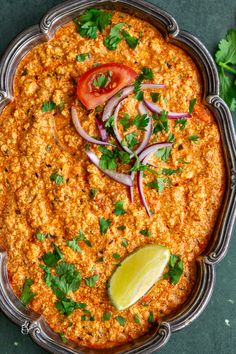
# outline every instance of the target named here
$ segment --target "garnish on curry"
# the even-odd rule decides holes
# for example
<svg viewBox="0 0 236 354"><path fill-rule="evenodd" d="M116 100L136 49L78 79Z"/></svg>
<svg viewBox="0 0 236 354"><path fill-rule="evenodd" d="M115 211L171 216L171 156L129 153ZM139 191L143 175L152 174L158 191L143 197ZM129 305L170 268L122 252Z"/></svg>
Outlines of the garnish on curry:
<svg viewBox="0 0 236 354"><path fill-rule="evenodd" d="M224 193L225 177L223 154L218 127L211 113L202 102L202 84L200 75L191 58L181 49L165 41L161 34L151 24L125 13L89 9L78 18L59 29L51 40L32 49L20 63L14 80L14 99L0 115L1 172L0 177L0 199L1 221L0 244L8 253L8 274L13 289L24 305L41 314L64 343L69 339L85 346L97 348L108 348L128 342L145 333L162 318L177 312L191 294L195 281L195 261L205 248L211 236ZM121 308L114 297L113 280L117 278L130 296L127 283L129 267L122 273L125 264L133 264L130 257L139 259L133 275L147 280L145 270L147 244L157 249L158 257L165 256L152 280L149 274L148 285L138 298L123 299L127 304ZM154 270L157 265L152 259L153 264L150 269Z"/></svg>

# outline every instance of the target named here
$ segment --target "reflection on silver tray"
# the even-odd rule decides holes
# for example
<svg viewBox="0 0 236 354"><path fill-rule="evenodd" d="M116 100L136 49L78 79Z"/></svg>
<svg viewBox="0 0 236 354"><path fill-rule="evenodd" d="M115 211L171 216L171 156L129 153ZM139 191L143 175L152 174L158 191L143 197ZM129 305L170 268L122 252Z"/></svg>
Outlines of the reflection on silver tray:
<svg viewBox="0 0 236 354"><path fill-rule="evenodd" d="M184 49L193 59L197 65L202 75L204 88L203 93L203 101L212 112L217 120L224 150L227 180L226 190L220 214L217 220L214 231L209 244L203 255L198 258L196 263L197 277L196 285L189 299L182 307L180 312L163 322L147 334L121 347L102 350L103 353L112 354L131 353L135 354L140 353L148 354L160 348L169 340L171 333L183 328L199 316L207 304L213 291L215 276L215 264L223 259L227 251L236 215L236 140L232 117L226 104L219 96L219 82L217 70L210 54L200 41L195 37L187 32L180 30L175 20L169 14L157 7L142 0L101 0L97 1L91 0L72 0L55 7L44 16L40 24L32 27L22 33L12 42L3 56L0 65L0 112L13 98L13 82L16 69L22 58L36 45L50 39L58 28L78 15L86 9L92 7L111 9L116 9L133 14L153 24L164 36L170 42ZM7 254L0 248L0 308L11 320L20 325L23 334L29 334L40 346L53 353L85 353L92 354L101 353L101 350L91 349L79 346L72 342L62 343L58 335L49 328L43 317L25 308L13 293L7 276Z"/></svg>

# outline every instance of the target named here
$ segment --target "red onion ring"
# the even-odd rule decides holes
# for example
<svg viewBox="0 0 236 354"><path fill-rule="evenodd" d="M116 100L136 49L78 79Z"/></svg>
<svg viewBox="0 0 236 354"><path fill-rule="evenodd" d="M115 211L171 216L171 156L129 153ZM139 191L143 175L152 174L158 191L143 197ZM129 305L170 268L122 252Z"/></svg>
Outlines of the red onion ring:
<svg viewBox="0 0 236 354"><path fill-rule="evenodd" d="M125 98L131 93L134 91L134 86L132 85L133 86L129 86L121 90L112 97L107 103L104 109L102 119L104 121L108 120L110 116L111 116L113 112L115 107L117 106L119 102ZM152 89L161 88L165 87L165 85L159 84L141 84L141 89Z"/></svg>
<svg viewBox="0 0 236 354"><path fill-rule="evenodd" d="M85 151L91 162L105 174L114 180L120 183L130 187L133 185L133 180L132 180L130 175L125 174L105 169L105 170L100 167L99 163L99 159L96 154L89 150L87 150Z"/></svg>
<svg viewBox="0 0 236 354"><path fill-rule="evenodd" d="M104 127L102 120L99 118L97 117L95 118L96 122L102 141L107 142L108 142L108 136L105 128Z"/></svg>
<svg viewBox="0 0 236 354"><path fill-rule="evenodd" d="M114 146L113 144L106 142L98 140L94 138L87 134L83 128L82 127L78 117L77 112L75 107L72 107L71 110L71 114L73 123L76 130L82 138L83 138L87 141L91 143L93 143L99 145L109 145Z"/></svg>
<svg viewBox="0 0 236 354"><path fill-rule="evenodd" d="M162 110L163 110L160 106L152 102L144 100L144 103L149 110L154 113L158 113L156 114L160 115ZM168 118L171 119L187 118L191 118L193 116L189 113L184 113L170 112L169 110L168 114Z"/></svg>
<svg viewBox="0 0 236 354"><path fill-rule="evenodd" d="M139 158L142 163L142 164L146 165L151 154L162 148L170 147L173 145L170 143L155 143L157 144L152 144L152 145L148 147L144 150L142 152L139 156ZM143 185L142 181L143 177L143 171L138 171L137 174L137 181L138 189L141 201L146 210L147 213L150 218L151 218L151 214L148 206L146 200L143 189Z"/></svg>

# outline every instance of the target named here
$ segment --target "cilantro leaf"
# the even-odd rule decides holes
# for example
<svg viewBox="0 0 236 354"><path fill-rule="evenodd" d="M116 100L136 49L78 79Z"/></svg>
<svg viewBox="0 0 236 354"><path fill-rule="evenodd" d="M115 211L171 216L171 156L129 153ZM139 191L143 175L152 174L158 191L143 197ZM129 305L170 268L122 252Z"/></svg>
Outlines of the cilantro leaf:
<svg viewBox="0 0 236 354"><path fill-rule="evenodd" d="M90 188L89 195L91 199L95 198L96 194L98 193L98 189L94 188L92 188L91 190Z"/></svg>
<svg viewBox="0 0 236 354"><path fill-rule="evenodd" d="M126 319L124 317L120 316L116 316L115 318L118 323L122 326L124 327L126 322Z"/></svg>
<svg viewBox="0 0 236 354"><path fill-rule="evenodd" d="M65 180L63 176L58 174L59 173L52 173L50 176L50 180L53 181L58 185L65 183Z"/></svg>
<svg viewBox="0 0 236 354"><path fill-rule="evenodd" d="M144 129L148 126L149 122L149 118L150 119L147 114L143 114L143 115L138 114L134 119L133 123L137 128L137 129L142 131L146 131L146 129Z"/></svg>
<svg viewBox="0 0 236 354"><path fill-rule="evenodd" d="M44 101L42 106L41 109L41 110L43 113L51 111L56 107L56 104L52 101Z"/></svg>
<svg viewBox="0 0 236 354"><path fill-rule="evenodd" d="M128 246L127 239L126 238L122 238L122 243L120 244L124 247L127 247Z"/></svg>
<svg viewBox="0 0 236 354"><path fill-rule="evenodd" d="M36 237L38 240L43 242L46 238L47 235L39 231L38 231L35 236L36 236Z"/></svg>
<svg viewBox="0 0 236 354"><path fill-rule="evenodd" d="M123 128L125 132L131 125L130 119L131 119L130 115L128 113L124 113L123 117L119 120L120 124L124 127Z"/></svg>
<svg viewBox="0 0 236 354"><path fill-rule="evenodd" d="M93 86L102 88L106 87L109 81L109 79L107 75L103 74L99 75L93 80Z"/></svg>
<svg viewBox="0 0 236 354"><path fill-rule="evenodd" d="M154 126L153 133L161 132L166 131L167 133L169 129L168 126L168 111L162 110L159 117L157 118Z"/></svg>
<svg viewBox="0 0 236 354"><path fill-rule="evenodd" d="M102 217L100 217L99 222L100 226L100 230L101 234L106 234L111 223L111 222L108 218L107 220Z"/></svg>
<svg viewBox="0 0 236 354"><path fill-rule="evenodd" d="M137 37L133 36L130 35L127 31L123 30L122 32L123 36L125 39L130 48L135 49L138 43L139 39Z"/></svg>
<svg viewBox="0 0 236 354"><path fill-rule="evenodd" d="M236 29L232 29L230 30L229 30L225 38L220 41L219 45L219 49L216 53L215 57L218 64L222 62L226 64L230 63L231 64L236 65Z"/></svg>
<svg viewBox="0 0 236 354"><path fill-rule="evenodd" d="M51 287L51 271L49 267L47 266L45 266L41 264L39 265L45 272L44 280L45 282L48 287Z"/></svg>
<svg viewBox="0 0 236 354"><path fill-rule="evenodd" d="M73 300L69 298L64 298L62 299L57 301L55 304L56 307L62 315L69 316L73 311L77 309L81 309L87 306L86 304L82 303L78 303Z"/></svg>
<svg viewBox="0 0 236 354"><path fill-rule="evenodd" d="M194 99L190 100L189 109L189 113L192 114L193 110L197 100L195 97Z"/></svg>
<svg viewBox="0 0 236 354"><path fill-rule="evenodd" d="M68 341L68 340L65 336L64 332L60 332L62 333L59 333L59 335L61 339L61 340L63 343L67 343Z"/></svg>
<svg viewBox="0 0 236 354"><path fill-rule="evenodd" d="M79 233L77 237L77 241L82 241L86 239L86 238L82 230L79 230Z"/></svg>
<svg viewBox="0 0 236 354"><path fill-rule="evenodd" d="M122 231L126 229L126 226L125 225L121 225L117 227L117 229Z"/></svg>
<svg viewBox="0 0 236 354"><path fill-rule="evenodd" d="M188 138L190 141L194 141L195 142L199 140L199 137L195 135L191 136L188 136Z"/></svg>
<svg viewBox="0 0 236 354"><path fill-rule="evenodd" d="M71 248L73 251L77 252L82 253L82 251L80 247L77 242L77 239L73 239L71 240L67 240L66 242L67 246Z"/></svg>
<svg viewBox="0 0 236 354"><path fill-rule="evenodd" d="M124 205L124 201L117 201L115 204L115 211L114 211L116 216L120 216L121 215L126 214L126 212L123 207Z"/></svg>
<svg viewBox="0 0 236 354"><path fill-rule="evenodd" d="M82 53L76 56L76 61L78 62L82 62L86 60L86 59L89 55L89 53Z"/></svg>
<svg viewBox="0 0 236 354"><path fill-rule="evenodd" d="M135 323L140 324L141 324L140 316L137 314L134 316L134 319Z"/></svg>
<svg viewBox="0 0 236 354"><path fill-rule="evenodd" d="M95 287L97 280L98 282L99 276L97 273L96 275L89 277L85 278L86 285L92 288Z"/></svg>
<svg viewBox="0 0 236 354"><path fill-rule="evenodd" d="M138 142L137 137L137 133L130 133L125 136L125 141L126 141L129 148L129 149L133 150L132 149Z"/></svg>
<svg viewBox="0 0 236 354"><path fill-rule="evenodd" d="M162 174L169 176L175 174L183 172L183 168L179 167L181 168L175 169L177 170L164 168L162 170Z"/></svg>
<svg viewBox="0 0 236 354"><path fill-rule="evenodd" d="M110 33L108 37L104 39L104 45L110 50L115 50L122 39L121 34L121 30L124 25L124 23L118 23L111 28Z"/></svg>
<svg viewBox="0 0 236 354"><path fill-rule="evenodd" d="M142 230L140 230L140 234L144 235L142 236L147 236L148 237L152 236L152 233L146 229Z"/></svg>
<svg viewBox="0 0 236 354"><path fill-rule="evenodd" d="M114 253L113 256L113 258L117 260L121 258L121 257L118 253Z"/></svg>
<svg viewBox="0 0 236 354"><path fill-rule="evenodd" d="M169 270L168 272L164 274L163 278L165 279L169 279L171 284L175 284L176 285L178 283L181 276L183 272L183 263L180 257L172 254L170 257L169 264Z"/></svg>
<svg viewBox="0 0 236 354"><path fill-rule="evenodd" d="M20 298L21 301L25 306L29 304L33 298L34 297L38 294L36 293L31 292L30 288L33 283L33 281L29 278L27 278L24 283L22 292Z"/></svg>
<svg viewBox="0 0 236 354"><path fill-rule="evenodd" d="M183 118L180 118L176 120L175 123L175 127L179 126L180 128L180 130L182 130L186 128L186 126L188 123L187 119Z"/></svg>
<svg viewBox="0 0 236 354"><path fill-rule="evenodd" d="M150 323L154 323L155 321L153 311L150 311L149 313L148 322Z"/></svg>
<svg viewBox="0 0 236 354"><path fill-rule="evenodd" d="M161 160L166 162L168 159L170 155L172 147L168 147L164 148L158 149L156 153L154 154L159 158L161 158ZM175 138L174 134L170 133L167 140L169 142L174 142Z"/></svg>
<svg viewBox="0 0 236 354"><path fill-rule="evenodd" d="M150 94L153 102L155 103L159 101L161 97L161 94L159 93L152 93Z"/></svg>
<svg viewBox="0 0 236 354"><path fill-rule="evenodd" d="M155 181L146 183L146 185L157 190L159 194L164 190L165 186L165 179L164 179L160 177L158 177Z"/></svg>
<svg viewBox="0 0 236 354"><path fill-rule="evenodd" d="M116 156L113 150L109 150L109 149L103 146L99 146L99 151L102 152L102 155L100 159L99 164L102 169L115 170L117 166L116 161Z"/></svg>
<svg viewBox="0 0 236 354"><path fill-rule="evenodd" d="M104 312L102 317L102 321L104 322L110 320L112 316L111 312Z"/></svg>
<svg viewBox="0 0 236 354"><path fill-rule="evenodd" d="M135 98L140 101L142 101L144 96L143 92L141 90L141 84L143 80L148 79L153 79L154 77L153 71L149 68L148 67L144 67L141 69L141 73L136 77L134 84L134 88Z"/></svg>
<svg viewBox="0 0 236 354"><path fill-rule="evenodd" d="M59 260L64 258L64 256L61 252L59 248L59 247L54 244L54 250L53 254L52 252L45 253L42 257L42 259L46 266L50 267L54 267L58 262Z"/></svg>
<svg viewBox="0 0 236 354"><path fill-rule="evenodd" d="M105 28L106 26L110 24L111 20L112 14L109 13L104 11L92 8L91 8L87 10L81 15L79 20L75 19L74 21L77 25L77 32L83 37L95 39L97 38L97 31L98 29L101 33Z"/></svg>

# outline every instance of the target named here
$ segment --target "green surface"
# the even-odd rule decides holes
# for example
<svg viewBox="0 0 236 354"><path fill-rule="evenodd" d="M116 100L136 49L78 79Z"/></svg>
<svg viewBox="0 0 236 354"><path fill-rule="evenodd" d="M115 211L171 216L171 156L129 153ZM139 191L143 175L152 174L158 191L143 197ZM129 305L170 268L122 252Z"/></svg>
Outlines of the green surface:
<svg viewBox="0 0 236 354"><path fill-rule="evenodd" d="M217 266L217 281L213 296L206 310L196 321L180 332L172 335L168 344L161 350L161 354L232 354L236 353L236 256L236 232L234 232L227 257ZM211 53L214 53L217 44L229 28L236 27L236 0L230 0L168 0L153 0L152 2L164 9L174 16L181 28L189 31L195 35L204 43ZM49 8L60 3L60 0L0 0L0 54L2 53L11 39L17 34L29 26L38 23L41 17ZM0 354L20 354L24 353L31 354L47 353L33 343L29 337L21 335L20 329L9 321L0 312ZM236 114L234 118L236 123Z"/></svg>

